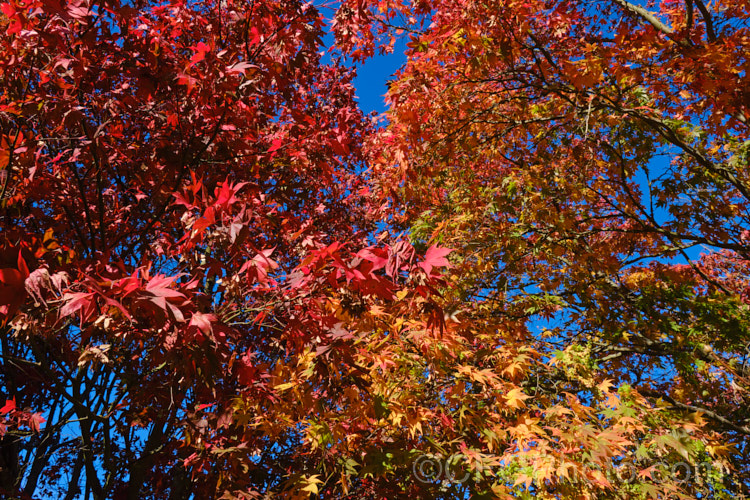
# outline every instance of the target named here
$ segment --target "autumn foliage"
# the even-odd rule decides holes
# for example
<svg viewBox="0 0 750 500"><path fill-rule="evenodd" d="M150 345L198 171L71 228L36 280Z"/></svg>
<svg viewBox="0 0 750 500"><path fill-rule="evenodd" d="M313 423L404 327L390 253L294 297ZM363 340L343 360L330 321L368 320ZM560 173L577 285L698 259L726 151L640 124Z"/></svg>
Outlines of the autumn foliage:
<svg viewBox="0 0 750 500"><path fill-rule="evenodd" d="M0 1L0 404L0 494L10 498L121 499L258 498L726 498L749 493L750 309L750 91L747 86L750 4L740 0L651 4L613 1L347 1L329 5L288 0L246 1ZM352 82L354 64L390 47L398 36L409 37L407 60L390 85L385 126L379 126L359 110ZM424 468L425 456L441 465L441 474ZM336 37L333 48L322 45L327 32Z"/></svg>

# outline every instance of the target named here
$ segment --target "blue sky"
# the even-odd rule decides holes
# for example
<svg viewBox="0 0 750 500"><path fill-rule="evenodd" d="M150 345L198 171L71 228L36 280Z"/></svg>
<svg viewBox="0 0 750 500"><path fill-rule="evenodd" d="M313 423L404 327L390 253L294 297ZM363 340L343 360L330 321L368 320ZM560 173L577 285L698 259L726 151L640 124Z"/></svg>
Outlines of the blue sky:
<svg viewBox="0 0 750 500"><path fill-rule="evenodd" d="M393 54L377 55L358 67L357 76L354 82L361 109L366 113L373 111L380 113L385 111L384 95L387 90L387 82L391 79L393 74L406 60L404 53L406 40L402 39L396 44Z"/></svg>

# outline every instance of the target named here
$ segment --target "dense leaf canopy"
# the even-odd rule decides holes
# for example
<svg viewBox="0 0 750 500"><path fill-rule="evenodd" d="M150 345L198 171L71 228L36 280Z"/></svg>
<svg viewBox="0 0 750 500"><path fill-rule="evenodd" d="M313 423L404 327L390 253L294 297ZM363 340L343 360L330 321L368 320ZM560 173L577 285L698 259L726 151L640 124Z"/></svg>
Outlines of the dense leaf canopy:
<svg viewBox="0 0 750 500"><path fill-rule="evenodd" d="M726 498L750 493L750 171L749 4L743 0L668 0L657 6L623 0L345 1L328 6L294 0L246 1L11 0L0 2L0 431L0 495L10 498L118 499L307 498ZM384 127L360 112L352 83L355 64L392 46L398 36L409 37L406 63L390 83ZM327 31L335 35L334 47L322 46Z"/></svg>

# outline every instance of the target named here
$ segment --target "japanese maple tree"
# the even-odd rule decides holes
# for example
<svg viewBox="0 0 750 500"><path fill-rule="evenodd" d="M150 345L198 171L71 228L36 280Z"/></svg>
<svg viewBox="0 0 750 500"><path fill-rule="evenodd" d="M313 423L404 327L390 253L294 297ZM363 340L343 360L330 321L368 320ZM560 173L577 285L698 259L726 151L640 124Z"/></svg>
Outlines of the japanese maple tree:
<svg viewBox="0 0 750 500"><path fill-rule="evenodd" d="M374 247L362 176L361 140L372 129L355 104L351 70L336 61L323 62L324 19L314 6L296 1L11 1L0 3L0 199L0 332L4 405L0 411L0 494L7 498L205 498L285 491L306 496L317 488L325 453L310 446L309 419L342 409L354 381L362 378L352 345L363 340L349 332L341 308L368 308L367 300L392 301L410 269L421 274L412 247L388 241ZM428 272L421 287L438 278Z"/></svg>
<svg viewBox="0 0 750 500"><path fill-rule="evenodd" d="M484 487L498 494L604 497L679 496L746 494L750 477L748 391L750 222L749 107L747 84L750 4L742 1L666 1L657 5L624 1L454 1L369 4L369 35L353 41L353 47L390 34L400 18L411 37L408 60L389 87L389 127L372 142L373 168L384 210L410 230L414 242L457 248L444 304L454 339L462 341L461 366L445 369L432 383L452 385L439 394L450 402L458 383L472 385L443 409L451 423L463 420L450 449L493 456L502 462L503 475L486 477ZM681 462L711 464L717 474L678 475ZM591 475L583 482L581 470L611 470L625 464L634 474ZM657 462L667 473L656 480Z"/></svg>

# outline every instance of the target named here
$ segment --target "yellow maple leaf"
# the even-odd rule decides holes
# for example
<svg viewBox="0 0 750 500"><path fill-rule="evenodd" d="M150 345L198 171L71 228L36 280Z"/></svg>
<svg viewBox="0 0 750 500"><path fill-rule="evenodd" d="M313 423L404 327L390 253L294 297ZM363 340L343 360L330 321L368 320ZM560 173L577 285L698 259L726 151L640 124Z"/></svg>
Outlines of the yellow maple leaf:
<svg viewBox="0 0 750 500"><path fill-rule="evenodd" d="M520 388L515 388L510 391L504 396L506 400L506 404L512 408L518 409L526 406L524 400L531 398L524 393Z"/></svg>

